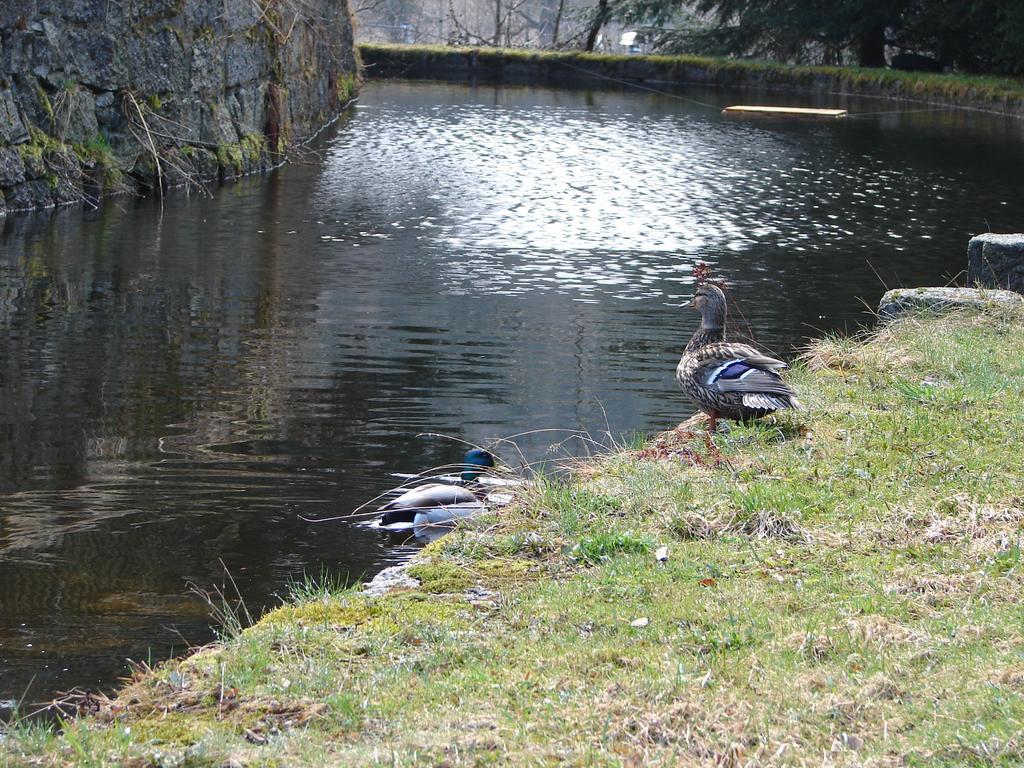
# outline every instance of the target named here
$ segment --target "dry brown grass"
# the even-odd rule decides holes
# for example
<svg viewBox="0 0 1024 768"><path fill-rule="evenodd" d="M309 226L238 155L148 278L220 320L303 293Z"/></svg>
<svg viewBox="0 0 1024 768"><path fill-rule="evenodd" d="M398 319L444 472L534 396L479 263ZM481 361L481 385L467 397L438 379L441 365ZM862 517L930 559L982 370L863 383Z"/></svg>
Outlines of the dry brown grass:
<svg viewBox="0 0 1024 768"><path fill-rule="evenodd" d="M933 641L931 637L919 631L914 630L901 623L882 616L876 615L851 619L846 626L846 630L854 641L881 651L891 646L912 646L917 650L922 650L931 646Z"/></svg>
<svg viewBox="0 0 1024 768"><path fill-rule="evenodd" d="M913 357L904 349L893 343L894 333L890 327L884 326L858 338L848 338L828 337L812 341L805 352L800 355L799 360L812 372L828 371L847 372L869 369L881 372L904 369L913 364Z"/></svg>

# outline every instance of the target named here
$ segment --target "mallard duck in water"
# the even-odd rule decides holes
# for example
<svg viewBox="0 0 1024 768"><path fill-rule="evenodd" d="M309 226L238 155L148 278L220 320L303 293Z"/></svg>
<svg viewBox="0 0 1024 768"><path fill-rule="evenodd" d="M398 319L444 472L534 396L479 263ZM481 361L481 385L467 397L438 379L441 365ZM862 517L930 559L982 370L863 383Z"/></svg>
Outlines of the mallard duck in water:
<svg viewBox="0 0 1024 768"><path fill-rule="evenodd" d="M467 452L463 460L463 471L455 484L432 483L411 489L380 507L382 513L379 523L380 527L395 530L450 524L456 520L474 514L482 509L486 490L479 481L483 472L495 466L494 457L489 452L479 449L473 449Z"/></svg>
<svg viewBox="0 0 1024 768"><path fill-rule="evenodd" d="M746 344L730 343L724 341L727 304L724 293L715 284L703 283L697 290L693 299L683 305L697 309L702 315L701 325L689 342L677 367L676 378L684 392L703 411L709 415L709 432L714 432L719 417L740 421L758 418L782 409L801 409L793 389L783 381L779 371L787 367L785 363L769 356Z"/></svg>

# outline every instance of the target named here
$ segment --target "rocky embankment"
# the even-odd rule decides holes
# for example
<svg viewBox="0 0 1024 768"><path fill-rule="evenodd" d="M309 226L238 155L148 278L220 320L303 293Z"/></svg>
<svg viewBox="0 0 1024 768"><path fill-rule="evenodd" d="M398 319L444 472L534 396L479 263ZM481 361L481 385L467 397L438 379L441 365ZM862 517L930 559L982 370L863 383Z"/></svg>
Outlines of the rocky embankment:
<svg viewBox="0 0 1024 768"><path fill-rule="evenodd" d="M85 201L93 204L104 194L212 181L268 168L280 160L288 148L317 132L336 116L354 93L358 72L347 0L156 0L149 2L7 0L0 5L0 213Z"/></svg>

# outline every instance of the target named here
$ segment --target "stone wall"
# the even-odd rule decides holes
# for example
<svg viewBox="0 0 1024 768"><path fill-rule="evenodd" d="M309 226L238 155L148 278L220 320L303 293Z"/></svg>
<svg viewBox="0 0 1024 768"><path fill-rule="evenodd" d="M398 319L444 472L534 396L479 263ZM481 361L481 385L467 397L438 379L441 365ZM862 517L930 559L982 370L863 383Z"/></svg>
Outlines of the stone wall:
<svg viewBox="0 0 1024 768"><path fill-rule="evenodd" d="M102 194L223 178L268 168L280 160L288 148L317 132L337 115L354 94L358 72L347 0L1 0L0 5L0 213L81 201L94 203Z"/></svg>

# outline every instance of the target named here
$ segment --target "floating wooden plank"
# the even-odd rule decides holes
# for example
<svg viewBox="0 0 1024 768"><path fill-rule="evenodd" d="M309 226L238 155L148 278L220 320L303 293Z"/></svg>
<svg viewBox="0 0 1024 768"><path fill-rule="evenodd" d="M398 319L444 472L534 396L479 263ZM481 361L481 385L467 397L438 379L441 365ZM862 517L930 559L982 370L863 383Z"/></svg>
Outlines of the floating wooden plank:
<svg viewBox="0 0 1024 768"><path fill-rule="evenodd" d="M754 114L769 114L800 117L823 117L834 118L845 117L849 112L844 109L826 109L787 107L737 105L727 107L723 110L723 114L739 114L743 113Z"/></svg>

